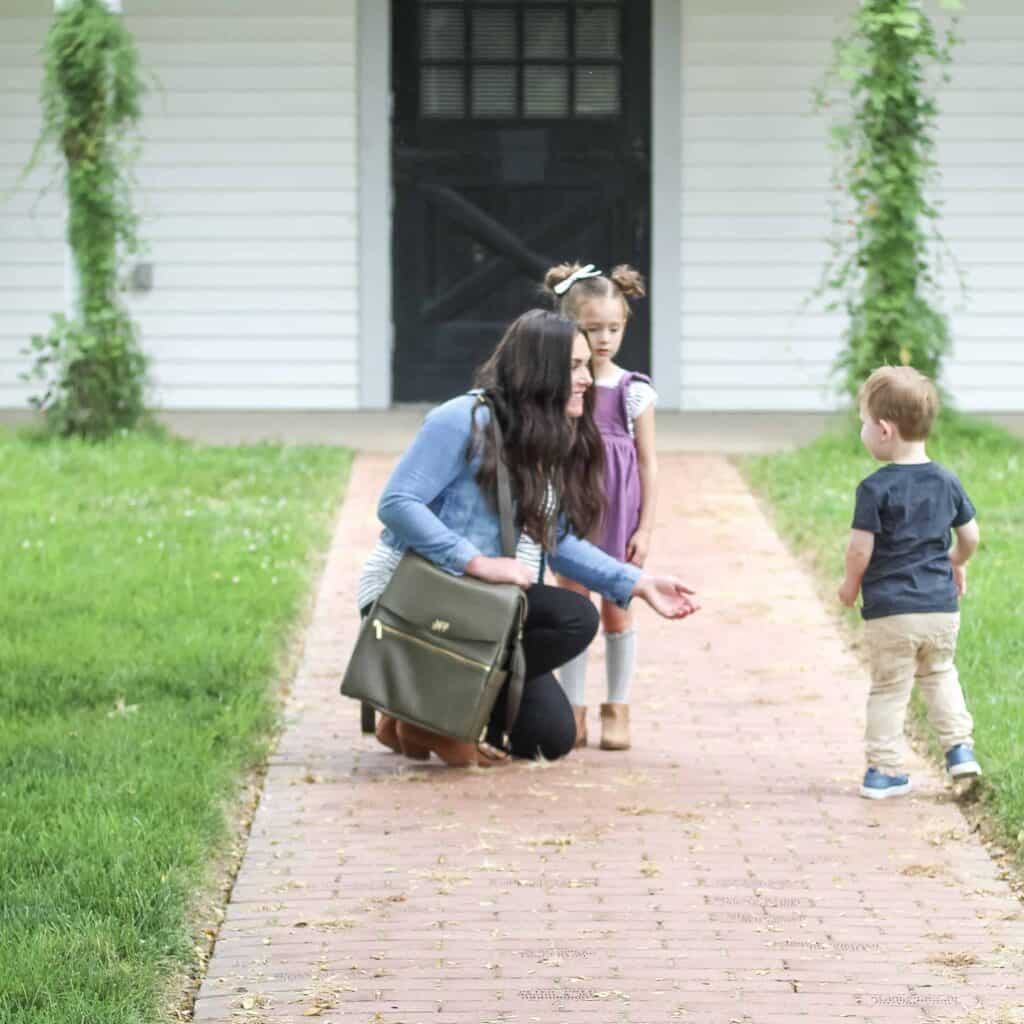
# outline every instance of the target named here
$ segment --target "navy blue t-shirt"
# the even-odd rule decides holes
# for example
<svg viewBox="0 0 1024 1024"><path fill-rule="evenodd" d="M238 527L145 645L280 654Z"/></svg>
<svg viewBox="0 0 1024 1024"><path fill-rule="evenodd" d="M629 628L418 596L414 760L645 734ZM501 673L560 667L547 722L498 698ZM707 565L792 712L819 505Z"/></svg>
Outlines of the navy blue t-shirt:
<svg viewBox="0 0 1024 1024"><path fill-rule="evenodd" d="M952 529L972 521L976 511L956 475L942 465L930 462L910 465L887 464L858 485L852 528L875 534L874 550L862 582L862 618L869 619L898 614L958 611L958 597L948 555Z"/></svg>

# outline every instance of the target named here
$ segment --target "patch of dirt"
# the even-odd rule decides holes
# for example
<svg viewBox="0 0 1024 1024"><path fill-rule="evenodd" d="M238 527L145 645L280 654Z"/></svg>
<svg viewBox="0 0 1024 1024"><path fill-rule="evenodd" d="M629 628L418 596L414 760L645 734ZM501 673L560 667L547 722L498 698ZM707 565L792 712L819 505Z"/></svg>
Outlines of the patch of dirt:
<svg viewBox="0 0 1024 1024"><path fill-rule="evenodd" d="M980 959L975 954L967 952L948 952L934 955L927 957L927 962L953 968L958 968L972 966L981 963Z"/></svg>

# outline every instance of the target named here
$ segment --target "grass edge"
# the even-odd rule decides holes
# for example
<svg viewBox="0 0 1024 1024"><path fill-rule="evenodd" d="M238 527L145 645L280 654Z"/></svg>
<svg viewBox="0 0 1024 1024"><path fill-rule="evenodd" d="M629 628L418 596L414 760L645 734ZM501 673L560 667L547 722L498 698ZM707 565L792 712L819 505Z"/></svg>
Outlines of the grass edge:
<svg viewBox="0 0 1024 1024"><path fill-rule="evenodd" d="M194 888L185 922L191 935L194 956L189 965L168 975L158 1005L158 1012L168 1020L184 1024L193 1020L196 1000L207 976L209 966L247 850L253 823L260 806L271 758L284 730L283 718L305 650L305 642L326 570L328 557L358 452L351 449L351 455L344 470L337 502L325 526L325 540L311 550L305 598L298 611L271 678L267 681L266 695L274 704L274 727L266 736L266 751L260 763L241 774L232 793L220 801L225 827L222 838L211 851L202 881Z"/></svg>

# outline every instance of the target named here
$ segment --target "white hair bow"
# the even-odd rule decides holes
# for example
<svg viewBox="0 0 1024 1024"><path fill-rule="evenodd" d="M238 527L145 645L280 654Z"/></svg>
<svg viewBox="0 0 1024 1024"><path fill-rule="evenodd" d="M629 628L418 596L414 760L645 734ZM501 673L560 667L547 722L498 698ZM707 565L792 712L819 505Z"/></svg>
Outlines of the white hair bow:
<svg viewBox="0 0 1024 1024"><path fill-rule="evenodd" d="M588 264L575 271L568 277L553 288L555 295L560 296L564 295L572 286L576 282L583 279L601 276L602 271L596 269L593 264Z"/></svg>

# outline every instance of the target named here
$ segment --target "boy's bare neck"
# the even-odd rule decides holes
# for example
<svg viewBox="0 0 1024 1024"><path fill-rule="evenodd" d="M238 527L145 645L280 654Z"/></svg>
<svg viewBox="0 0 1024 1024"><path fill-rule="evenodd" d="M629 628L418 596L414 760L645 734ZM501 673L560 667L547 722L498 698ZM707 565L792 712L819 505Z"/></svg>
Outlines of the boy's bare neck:
<svg viewBox="0 0 1024 1024"><path fill-rule="evenodd" d="M613 361L609 360L599 364L595 362L593 365L593 376L596 381L602 381L619 375L623 371Z"/></svg>
<svg viewBox="0 0 1024 1024"><path fill-rule="evenodd" d="M900 440L894 446L891 457L890 462L897 465L912 465L925 464L931 461L926 450L926 441L906 441Z"/></svg>

